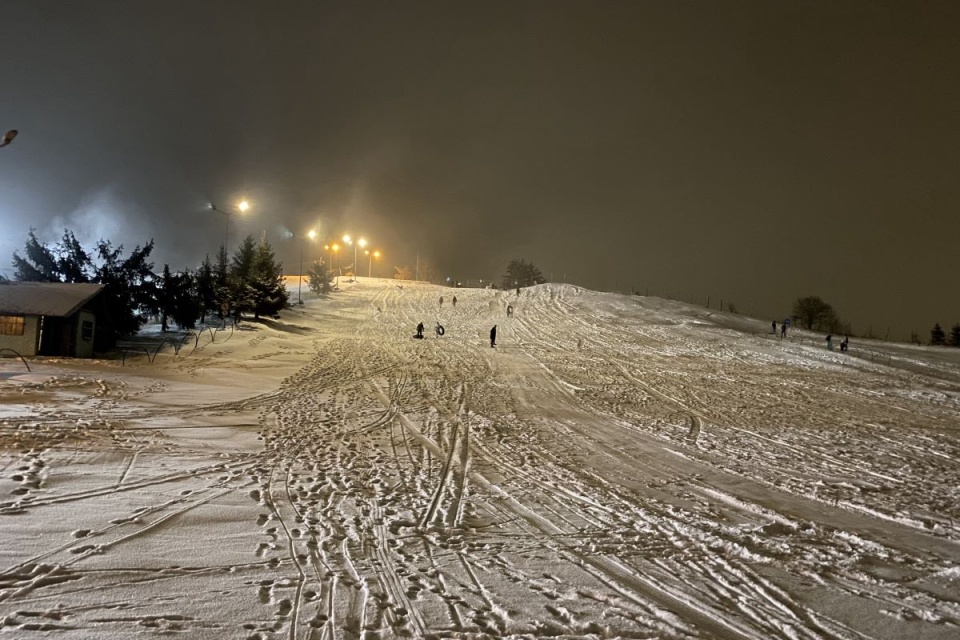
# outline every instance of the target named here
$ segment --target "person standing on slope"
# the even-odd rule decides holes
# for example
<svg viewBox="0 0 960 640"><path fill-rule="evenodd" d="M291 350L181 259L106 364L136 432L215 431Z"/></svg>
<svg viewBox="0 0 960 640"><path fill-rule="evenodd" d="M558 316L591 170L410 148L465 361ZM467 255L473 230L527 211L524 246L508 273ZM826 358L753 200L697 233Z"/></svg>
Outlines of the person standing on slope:
<svg viewBox="0 0 960 640"><path fill-rule="evenodd" d="M417 331L416 338L422 339L423 337L424 326L422 322L420 322L417 326Z"/></svg>
<svg viewBox="0 0 960 640"><path fill-rule="evenodd" d="M442 307L443 303L443 296L440 296L439 301L439 306Z"/></svg>
<svg viewBox="0 0 960 640"><path fill-rule="evenodd" d="M457 302L457 297L454 295L452 299L452 305L455 309Z"/></svg>
<svg viewBox="0 0 960 640"><path fill-rule="evenodd" d="M492 348L496 346L496 341L497 325L494 325L490 331L490 345Z"/></svg>

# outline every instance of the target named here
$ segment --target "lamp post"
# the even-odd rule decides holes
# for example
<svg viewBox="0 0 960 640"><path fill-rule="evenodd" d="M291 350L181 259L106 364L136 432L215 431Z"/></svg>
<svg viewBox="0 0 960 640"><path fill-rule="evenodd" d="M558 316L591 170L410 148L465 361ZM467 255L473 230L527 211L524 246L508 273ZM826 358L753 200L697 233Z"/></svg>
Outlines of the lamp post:
<svg viewBox="0 0 960 640"><path fill-rule="evenodd" d="M359 266L357 263L357 249L355 245L355 261L354 266L355 274L355 278L358 282ZM365 239L361 237L357 242L357 244L361 249L365 247L367 243Z"/></svg>
<svg viewBox="0 0 960 640"><path fill-rule="evenodd" d="M229 218L231 213L218 208L213 203L209 203L209 208L222 214L225 216L225 229L224 252L228 251L228 240ZM247 211L250 206L247 200L244 199L237 204L237 209L242 213Z"/></svg>
<svg viewBox="0 0 960 640"><path fill-rule="evenodd" d="M345 244L349 245L356 246L350 235L346 234L348 235L344 235L342 239ZM354 266L354 275L356 279L356 250L355 252L355 258L353 268Z"/></svg>
<svg viewBox="0 0 960 640"><path fill-rule="evenodd" d="M334 254L338 254L340 247L338 244L334 243L331 247L331 251L332 250ZM336 288L338 289L339 287L339 270L337 270Z"/></svg>
<svg viewBox="0 0 960 640"><path fill-rule="evenodd" d="M379 258L381 254L378 250L372 252L368 251L364 252L368 255L368 278L371 278L372 268L372 260L374 257Z"/></svg>
<svg viewBox="0 0 960 640"><path fill-rule="evenodd" d="M300 242L300 263L298 285L298 305L302 305L301 291L302 289L302 278L303 256L303 249L304 245L303 238L301 235ZM315 238L316 234L315 230L310 230L306 235L312 240Z"/></svg>

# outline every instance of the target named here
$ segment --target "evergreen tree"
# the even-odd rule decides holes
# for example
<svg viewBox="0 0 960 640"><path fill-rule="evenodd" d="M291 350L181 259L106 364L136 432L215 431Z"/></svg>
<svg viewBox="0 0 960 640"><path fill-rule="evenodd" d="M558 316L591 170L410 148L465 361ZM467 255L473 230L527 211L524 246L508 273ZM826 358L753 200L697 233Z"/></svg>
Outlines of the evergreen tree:
<svg viewBox="0 0 960 640"><path fill-rule="evenodd" d="M202 325L205 321L206 313L209 311L217 310L218 306L216 296L216 278L214 272L213 266L208 255L197 272L195 278L196 293L198 300L200 321Z"/></svg>
<svg viewBox="0 0 960 640"><path fill-rule="evenodd" d="M122 246L115 249L109 241L100 240L97 245L97 253L101 262L96 270L94 281L106 285L103 293L105 312L99 320L95 349L101 350L114 345L118 337L135 334L147 320L142 312L156 306L156 280L152 271L153 263L148 261L154 245L153 239L142 247L138 245L127 258L122 258Z"/></svg>
<svg viewBox="0 0 960 640"><path fill-rule="evenodd" d="M960 347L960 323L958 323L953 326L951 330L950 341L951 346Z"/></svg>
<svg viewBox="0 0 960 640"><path fill-rule="evenodd" d="M308 273L308 288L315 294L329 294L332 290L333 273L327 269L322 260L318 260L313 263Z"/></svg>
<svg viewBox="0 0 960 640"><path fill-rule="evenodd" d="M221 320L230 313L232 301L230 285L230 276L228 264L228 256L225 247L221 245L217 258L217 263L214 272L214 295L215 305L218 316Z"/></svg>
<svg viewBox="0 0 960 640"><path fill-rule="evenodd" d="M197 279L190 271L186 270L172 275L170 286L171 297L170 318L182 329L195 329L198 316L201 314L201 299L197 290Z"/></svg>
<svg viewBox="0 0 960 640"><path fill-rule="evenodd" d="M156 309L160 316L161 331L165 333L168 329L168 317L174 306L174 292L175 284L173 281L173 277L169 269L169 265L165 264L163 270L162 275L158 283L156 301Z"/></svg>
<svg viewBox="0 0 960 640"><path fill-rule="evenodd" d="M65 230L62 240L57 246L57 267L63 281L74 283L90 283L93 270L93 265L91 257L84 249L71 231Z"/></svg>
<svg viewBox="0 0 960 640"><path fill-rule="evenodd" d="M520 287L526 287L545 283L546 279L542 275L539 269L533 263L528 263L522 259L518 260L514 259L508 265L507 272L502 278L502 288L509 289Z"/></svg>
<svg viewBox="0 0 960 640"><path fill-rule="evenodd" d="M256 245L252 236L248 235L240 245L232 258L228 282L229 292L228 304L233 315L237 321L243 312L253 312L255 307L254 294L250 281L256 250Z"/></svg>
<svg viewBox="0 0 960 640"><path fill-rule="evenodd" d="M945 334L939 323L936 323L931 331L930 345L945 345Z"/></svg>
<svg viewBox="0 0 960 640"><path fill-rule="evenodd" d="M25 244L25 257L21 257L15 250L13 255L12 264L14 268L14 279L19 281L42 282L62 282L58 266L57 259L52 250L38 240L33 229L29 229L28 238Z"/></svg>
<svg viewBox="0 0 960 640"><path fill-rule="evenodd" d="M284 282L281 264L276 262L274 252L271 245L262 237L256 248L248 277L248 287L251 293L253 310L256 319L263 315L273 315L288 306L289 296Z"/></svg>

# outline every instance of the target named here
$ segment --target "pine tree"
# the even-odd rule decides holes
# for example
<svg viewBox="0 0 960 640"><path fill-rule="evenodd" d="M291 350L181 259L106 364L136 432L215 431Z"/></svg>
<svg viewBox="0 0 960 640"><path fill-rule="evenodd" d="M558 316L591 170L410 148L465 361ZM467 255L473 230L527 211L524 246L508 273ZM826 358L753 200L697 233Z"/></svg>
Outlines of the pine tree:
<svg viewBox="0 0 960 640"><path fill-rule="evenodd" d="M168 331L168 316L173 309L174 305L174 292L175 284L169 268L169 265L165 264L157 288L157 310L160 316L161 328L162 333Z"/></svg>
<svg viewBox="0 0 960 640"><path fill-rule="evenodd" d="M14 276L15 280L37 282L62 282L56 257L51 249L37 239L34 228L28 231L28 238L25 244L25 257L21 257L15 250L13 255L12 264L15 270Z"/></svg>
<svg viewBox="0 0 960 640"><path fill-rule="evenodd" d="M248 277L248 284L252 293L253 310L256 319L263 315L274 315L289 305L289 296L283 279L282 265L276 262L271 245L262 237L256 248Z"/></svg>
<svg viewBox="0 0 960 640"><path fill-rule="evenodd" d="M229 276L229 306L235 319L239 320L242 313L254 311L255 304L253 290L251 286L251 274L257 247L252 236L248 235L240 245L232 258Z"/></svg>
<svg viewBox="0 0 960 640"><path fill-rule="evenodd" d="M222 320L230 313L232 299L230 285L230 273L228 263L228 256L225 247L221 245L217 258L217 263L214 272L214 287L215 291L214 298L218 317Z"/></svg>
<svg viewBox="0 0 960 640"><path fill-rule="evenodd" d="M97 252L100 262L93 280L106 286L103 295L106 313L98 321L95 349L102 350L113 345L118 337L135 334L147 320L141 312L156 307L156 278L152 271L153 263L148 261L154 245L153 239L142 247L138 245L126 259L122 258L122 246L115 249L109 241L102 240L97 243Z"/></svg>
<svg viewBox="0 0 960 640"><path fill-rule="evenodd" d="M216 310L218 306L216 296L216 281L214 271L209 256L207 256L196 274L195 283L200 313L200 322L204 324L207 311Z"/></svg>
<svg viewBox="0 0 960 640"><path fill-rule="evenodd" d="M93 270L92 258L84 249L71 231L65 230L61 241L56 247L57 259L57 267L63 281L74 283L90 283Z"/></svg>
<svg viewBox="0 0 960 640"><path fill-rule="evenodd" d="M195 329L196 321L201 312L201 302L197 290L197 278L188 270L173 274L171 282L172 303L170 311L170 318L182 329Z"/></svg>
<svg viewBox="0 0 960 640"><path fill-rule="evenodd" d="M943 330L937 322L931 330L931 334L930 345L945 345L945 334Z"/></svg>
<svg viewBox="0 0 960 640"><path fill-rule="evenodd" d="M960 323L956 323L951 329L950 342L951 346L956 347L960 347Z"/></svg>
<svg viewBox="0 0 960 640"><path fill-rule="evenodd" d="M315 294L329 294L332 290L333 273L326 268L322 260L318 260L313 263L308 273L308 288Z"/></svg>

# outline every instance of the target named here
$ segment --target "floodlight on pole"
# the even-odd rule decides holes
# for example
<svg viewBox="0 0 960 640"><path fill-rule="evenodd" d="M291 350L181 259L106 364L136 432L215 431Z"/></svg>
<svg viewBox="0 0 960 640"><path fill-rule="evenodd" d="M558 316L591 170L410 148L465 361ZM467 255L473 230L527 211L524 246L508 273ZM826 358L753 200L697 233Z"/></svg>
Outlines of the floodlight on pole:
<svg viewBox="0 0 960 640"><path fill-rule="evenodd" d="M381 254L378 250L372 252L368 251L364 252L368 255L368 278L371 278L372 268L372 260L374 257L379 258Z"/></svg>
<svg viewBox="0 0 960 640"><path fill-rule="evenodd" d="M224 251L226 253L228 249L228 242L229 220L231 212L225 211L219 208L213 203L209 203L209 209L220 213L225 216L225 228ZM235 207L242 213L247 211L250 207L249 203L246 199L242 199Z"/></svg>

